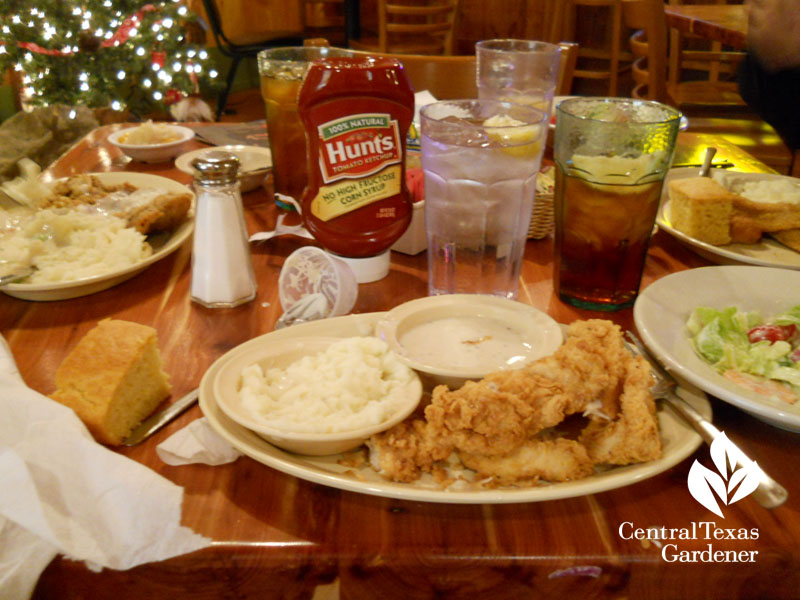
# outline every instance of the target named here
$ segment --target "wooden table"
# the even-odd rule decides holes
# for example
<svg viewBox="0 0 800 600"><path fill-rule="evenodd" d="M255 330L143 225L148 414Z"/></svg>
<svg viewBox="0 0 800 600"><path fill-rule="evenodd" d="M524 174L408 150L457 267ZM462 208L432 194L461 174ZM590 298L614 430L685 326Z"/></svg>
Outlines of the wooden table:
<svg viewBox="0 0 800 600"><path fill-rule="evenodd" d="M209 549L124 571L89 572L83 564L57 557L44 572L34 595L35 599L286 598L594 598L795 598L800 587L800 496L800 436L766 425L722 402L713 400L714 422L789 490L789 503L770 512L748 497L724 509L725 520L715 518L687 493L687 473L694 458L710 465L707 447L661 475L616 490L563 500L521 504L453 505L397 500L337 490L295 478L245 457L225 466L167 466L155 454L156 445L202 414L197 406L140 446L118 450L185 488L183 523L215 541ZM210 310L189 302L190 244L119 286L84 298L48 303L24 302L0 294L0 327L29 386L44 393L53 390L53 373L69 349L101 318L111 316L155 326L176 399L197 386L205 370L223 353L254 336L271 331L280 313L276 280L285 257L305 241L281 237L252 247L259 287L257 300L236 309ZM706 520L728 529L758 529L758 540L714 540L714 549L758 551L756 563L683 564L663 561L658 546L620 537L620 526L684 528ZM607 317L628 328L633 326L632 311L595 313L566 306L552 292L552 238L527 243L519 298L565 323L581 318ZM391 273L383 281L361 285L355 313L381 311L426 294L426 255L408 256L393 253ZM187 182L189 178L170 165L132 164L106 142L111 125L89 135L47 170L55 177L78 172L123 170L149 172ZM661 231L653 237L642 285L671 273L709 263ZM720 139L683 133L677 162L697 162L706 144L718 145L720 159L728 158L745 170L764 170L763 166ZM271 229L277 212L268 192L260 190L244 195L250 231ZM679 549L706 549L708 540L678 541ZM589 565L591 570L563 571Z"/></svg>
<svg viewBox="0 0 800 600"><path fill-rule="evenodd" d="M735 49L744 50L747 46L748 9L747 5L711 4L694 5L682 4L666 4L665 9L667 25L684 33L691 33L709 40L720 42Z"/></svg>

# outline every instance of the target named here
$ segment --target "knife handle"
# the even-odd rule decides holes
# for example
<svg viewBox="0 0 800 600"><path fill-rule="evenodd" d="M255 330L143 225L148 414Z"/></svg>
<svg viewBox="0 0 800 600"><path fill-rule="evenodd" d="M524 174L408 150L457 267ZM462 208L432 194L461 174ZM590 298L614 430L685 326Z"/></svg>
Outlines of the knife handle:
<svg viewBox="0 0 800 600"><path fill-rule="evenodd" d="M717 428L701 414L671 390L666 399L671 407L699 433L706 443L710 445L722 432ZM758 466L760 485L751 493L751 497L761 506L769 509L777 507L784 503L788 498L788 493L786 489L771 477ZM728 443L734 447L740 457L753 462L732 440L728 439Z"/></svg>

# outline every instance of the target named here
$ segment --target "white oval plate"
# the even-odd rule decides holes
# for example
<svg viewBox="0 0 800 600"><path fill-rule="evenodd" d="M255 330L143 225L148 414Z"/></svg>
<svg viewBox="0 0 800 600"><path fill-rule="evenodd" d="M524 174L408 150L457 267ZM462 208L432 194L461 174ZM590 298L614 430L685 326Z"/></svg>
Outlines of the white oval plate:
<svg viewBox="0 0 800 600"><path fill-rule="evenodd" d="M152 255L133 265L104 274L64 282L37 284L10 284L0 287L0 291L10 296L26 300L39 301L56 301L84 296L104 290L130 279L154 263L175 251L190 237L194 226L194 218L189 218L157 245ZM116 185L123 183L129 183L139 188L150 187L176 193L191 193L194 202L194 194L190 188L171 179L151 174L128 172L91 173L104 184ZM160 240L162 233L152 237Z"/></svg>
<svg viewBox="0 0 800 600"><path fill-rule="evenodd" d="M691 269L668 275L651 284L640 293L634 305L634 320L644 342L670 371L703 390L737 407L770 424L793 431L800 431L800 402L790 405L762 396L735 384L722 376L696 354L686 333L685 324L694 308L700 306L719 308L735 306L743 310L759 310L766 319L800 303L800 273L782 269L751 266L716 266Z"/></svg>
<svg viewBox="0 0 800 600"><path fill-rule="evenodd" d="M659 409L658 415L661 430L663 454L660 460L612 469L578 481L545 485L539 487L484 489L461 491L444 491L433 480L424 478L412 484L392 482L383 478L367 465L357 467L337 463L343 456L307 457L285 452L270 444L254 432L238 425L221 411L213 394L213 380L228 359L228 353L216 361L205 374L199 388L199 402L204 415L215 430L246 456L287 474L330 487L366 494L407 500L443 503L485 504L534 502L587 495L630 485L664 472L692 454L701 443L700 437L668 410ZM272 339L291 339L313 336L347 337L357 335L373 335L376 323L387 313L367 313L314 321L265 334ZM681 387L680 395L707 417L711 417L711 408L704 394L691 386Z"/></svg>
<svg viewBox="0 0 800 600"><path fill-rule="evenodd" d="M697 176L700 170L696 168L678 168L670 170L665 179L662 194L661 204L656 220L657 226L690 247L699 255L717 264L728 265L739 265L743 264L800 269L800 254L774 240L765 236L758 244L730 244L723 246L715 246L695 239L675 229L671 224L669 214L668 182L673 179ZM768 179L782 179L787 177L775 174L757 173L737 173L737 176L761 180Z"/></svg>

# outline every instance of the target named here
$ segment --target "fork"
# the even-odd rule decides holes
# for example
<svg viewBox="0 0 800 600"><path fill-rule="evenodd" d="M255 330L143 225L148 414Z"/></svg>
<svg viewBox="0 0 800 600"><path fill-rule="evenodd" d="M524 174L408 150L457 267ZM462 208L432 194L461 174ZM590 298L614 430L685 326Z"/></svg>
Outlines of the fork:
<svg viewBox="0 0 800 600"><path fill-rule="evenodd" d="M675 392L678 383L673 377L652 355L638 338L630 331L625 331L633 346L625 342L628 349L646 359L651 366L651 370L655 383L651 389L653 396L658 399L664 400L684 421L695 429L709 446L722 432ZM779 506L787 500L788 494L787 490L763 471L759 465L757 469L760 481L758 487L751 495L760 505L766 508L774 508ZM728 441L736 448L740 461L745 460L755 463L730 440Z"/></svg>

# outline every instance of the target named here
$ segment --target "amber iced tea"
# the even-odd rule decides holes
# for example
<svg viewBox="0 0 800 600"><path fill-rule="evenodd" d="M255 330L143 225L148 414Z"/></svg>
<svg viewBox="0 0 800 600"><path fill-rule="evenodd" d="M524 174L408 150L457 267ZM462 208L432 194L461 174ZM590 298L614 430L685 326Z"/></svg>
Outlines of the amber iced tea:
<svg viewBox="0 0 800 600"><path fill-rule="evenodd" d="M663 180L671 161L681 113L672 108L655 102L617 98L575 98L561 102L557 109L554 157L556 163L555 210L555 288L561 300L579 307L595 310L615 310L632 306L638 293L650 238L655 221Z"/></svg>
<svg viewBox="0 0 800 600"><path fill-rule="evenodd" d="M272 152L274 185L276 192L290 196L299 201L307 180L307 168L305 158L305 133L298 114L297 96L302 80L302 76L292 79L289 74L283 77L261 75L262 96L265 100L270 146Z"/></svg>
<svg viewBox="0 0 800 600"><path fill-rule="evenodd" d="M555 271L556 287L562 297L592 308L603 307L621 308L632 304L637 294L649 241L659 202L661 181L636 185L622 185L590 183L579 177L565 175L561 169L557 168L557 181L556 244L558 248Z"/></svg>
<svg viewBox="0 0 800 600"><path fill-rule="evenodd" d="M307 182L306 146L305 131L298 113L298 94L306 73L312 61L330 56L349 56L353 53L345 49L309 46L305 47L288 47L268 49L259 53L258 58L262 97L266 106L267 128L272 155L274 186L277 193L290 196L299 202Z"/></svg>

